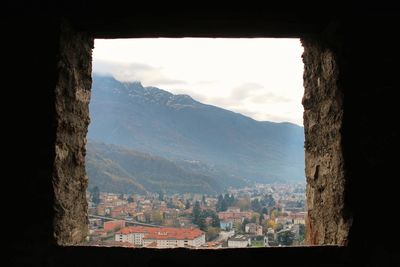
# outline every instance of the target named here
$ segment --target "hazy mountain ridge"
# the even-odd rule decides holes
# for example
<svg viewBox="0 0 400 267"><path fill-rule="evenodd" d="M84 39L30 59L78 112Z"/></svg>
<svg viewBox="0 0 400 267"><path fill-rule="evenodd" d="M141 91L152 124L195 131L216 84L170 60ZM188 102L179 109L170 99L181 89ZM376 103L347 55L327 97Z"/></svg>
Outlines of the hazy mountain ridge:
<svg viewBox="0 0 400 267"><path fill-rule="evenodd" d="M92 139L111 144L115 144L165 158L172 161L198 161L224 173L231 179L238 180L245 178L250 180L270 182L280 180L304 181L304 135L303 128L294 124L288 123L259 122L240 114L210 105L203 104L186 95L175 95L161 89L153 87L143 87L139 82L127 83L120 82L111 77L93 75L92 97L90 105L91 120L88 136Z"/></svg>
<svg viewBox="0 0 400 267"><path fill-rule="evenodd" d="M132 192L136 193L157 192L162 191L172 193L185 192L215 194L221 192L226 185L223 180L218 180L218 175L211 170L204 170L204 168L199 172L187 165L165 159L160 157L114 145L105 144L100 142L93 141L89 141L87 145L86 168L93 185L97 185L103 190L111 192L129 193ZM202 173L213 174L211 176Z"/></svg>

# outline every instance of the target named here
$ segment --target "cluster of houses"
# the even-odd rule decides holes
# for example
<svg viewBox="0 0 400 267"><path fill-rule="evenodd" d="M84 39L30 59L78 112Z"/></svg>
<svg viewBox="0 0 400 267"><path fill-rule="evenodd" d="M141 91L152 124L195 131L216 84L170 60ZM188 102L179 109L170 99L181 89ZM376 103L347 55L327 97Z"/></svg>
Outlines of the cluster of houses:
<svg viewBox="0 0 400 267"><path fill-rule="evenodd" d="M244 225L244 232L239 230L239 233L235 234L234 225L239 223L239 225L245 221L245 220L250 221L252 217L252 212L242 212L238 209L232 208L225 212L219 212L218 215L220 219L220 228L226 231L230 231L228 237L226 245L233 248L252 247L260 247L277 246L279 245L278 236L282 233L286 231L292 232L294 236L299 236L299 226L305 224L305 220L306 212L288 212L287 215L273 219L273 223L282 225L282 229L277 231L271 227L270 228L266 228L257 223L248 223ZM262 221L266 221L270 219L266 214Z"/></svg>
<svg viewBox="0 0 400 267"><path fill-rule="evenodd" d="M203 196L171 196L166 200L159 199L157 193L153 196L132 196L109 193L101 193L100 197L101 201L96 205L89 200L89 223L90 241L95 242L106 241L110 245L133 247L144 247L167 248L178 247L201 248L212 248L229 247L233 248L279 246L278 237L281 233L290 232L299 237L301 225L304 229L306 213L303 208L287 205L288 209L284 210L284 206L280 207L280 213L276 216L254 212L250 209L242 211L239 207L230 207L225 211L217 212L220 224L218 237L206 243L206 232L200 230L197 225L193 224L191 216L194 202L200 200ZM204 197L201 206L202 210L212 210L216 212L217 197ZM143 223L143 225L152 224L158 225L160 227L138 226L130 226L133 222ZM207 219L213 219L206 217L206 225L210 225ZM157 215L160 222L155 224ZM278 230L276 225L282 226ZM255 221L255 215L259 216Z"/></svg>

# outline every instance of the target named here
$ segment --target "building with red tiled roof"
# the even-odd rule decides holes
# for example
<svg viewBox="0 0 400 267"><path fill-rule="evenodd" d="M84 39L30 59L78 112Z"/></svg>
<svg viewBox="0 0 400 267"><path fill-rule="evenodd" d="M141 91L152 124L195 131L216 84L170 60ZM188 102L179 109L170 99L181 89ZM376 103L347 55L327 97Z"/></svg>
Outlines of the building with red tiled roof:
<svg viewBox="0 0 400 267"><path fill-rule="evenodd" d="M121 242L128 242L133 244L136 246L164 248L185 247L199 247L205 243L205 233L197 228L183 228L161 227L153 228L155 227L145 227L140 226L136 227L126 227L115 233L115 240Z"/></svg>
<svg viewBox="0 0 400 267"><path fill-rule="evenodd" d="M119 229L125 227L125 220L117 220L115 221L110 221L104 222L103 227L105 232L106 231L112 231L116 229Z"/></svg>
<svg viewBox="0 0 400 267"><path fill-rule="evenodd" d="M251 212L247 212L227 211L225 212L219 212L218 215L219 219L225 221L231 220L237 222L235 221L241 222L246 218L250 220L252 218L252 214Z"/></svg>
<svg viewBox="0 0 400 267"><path fill-rule="evenodd" d="M264 234L263 233L262 226L255 223L249 223L245 225L245 232L248 233L260 236Z"/></svg>
<svg viewBox="0 0 400 267"><path fill-rule="evenodd" d="M111 217L115 217L127 215L127 211L126 213L125 208L124 206L119 206L112 208L110 212Z"/></svg>

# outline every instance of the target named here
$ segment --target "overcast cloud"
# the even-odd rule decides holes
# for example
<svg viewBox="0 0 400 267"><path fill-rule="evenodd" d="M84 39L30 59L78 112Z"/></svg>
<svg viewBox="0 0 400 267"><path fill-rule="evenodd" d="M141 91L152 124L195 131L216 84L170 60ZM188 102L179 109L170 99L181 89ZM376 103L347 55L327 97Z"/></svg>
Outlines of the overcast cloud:
<svg viewBox="0 0 400 267"><path fill-rule="evenodd" d="M301 102L304 89L302 83L303 64L301 60L302 49L299 39L224 39L188 38L174 39L156 38L154 39L136 39L96 40L93 55L93 72L103 74L109 74L122 81L140 81L145 86L155 86L176 94L188 94L198 101L228 109L240 113L258 120L268 120L278 122L287 121L302 125L303 109Z"/></svg>
<svg viewBox="0 0 400 267"><path fill-rule="evenodd" d="M163 75L163 71L161 67L157 68L151 66L143 63L131 63L121 62L117 63L112 61L96 60L95 58L93 66L93 72L100 74L104 74L111 75L118 80L123 81L140 81L144 84L154 86L186 85L186 82L182 80L170 79Z"/></svg>

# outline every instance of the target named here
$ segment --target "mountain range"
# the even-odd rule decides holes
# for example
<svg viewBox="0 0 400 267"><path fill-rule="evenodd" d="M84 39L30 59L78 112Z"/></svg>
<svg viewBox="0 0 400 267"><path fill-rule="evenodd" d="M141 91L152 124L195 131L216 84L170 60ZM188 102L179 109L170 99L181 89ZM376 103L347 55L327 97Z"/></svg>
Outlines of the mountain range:
<svg viewBox="0 0 400 267"><path fill-rule="evenodd" d="M163 186L172 192L207 192L220 191L229 186L241 186L250 182L304 181L304 128L291 123L277 123L265 121L257 121L241 114L214 106L201 103L186 95L176 95L155 87L143 87L140 82L121 82L109 76L102 76L94 74L90 107L91 121L88 134L89 142L87 149L87 168L91 185L108 184L103 190L107 191L115 181L123 185L127 181L133 191L150 191L159 190ZM139 171L143 166L154 167L148 162L149 158L160 163L166 169ZM187 182L197 188L189 191L183 176L188 177ZM126 155L132 161L127 165L122 155ZM124 182L115 178L125 177ZM167 169L172 171L169 175Z"/></svg>

